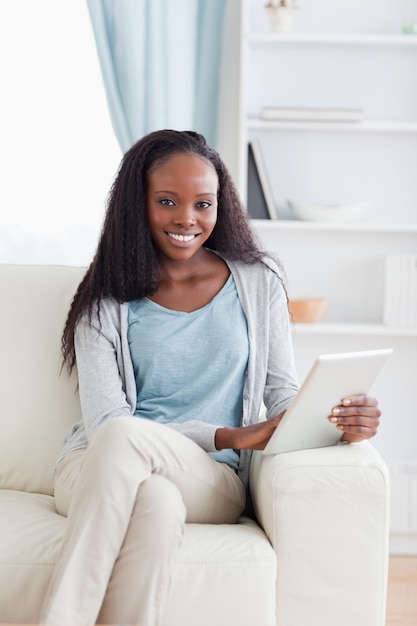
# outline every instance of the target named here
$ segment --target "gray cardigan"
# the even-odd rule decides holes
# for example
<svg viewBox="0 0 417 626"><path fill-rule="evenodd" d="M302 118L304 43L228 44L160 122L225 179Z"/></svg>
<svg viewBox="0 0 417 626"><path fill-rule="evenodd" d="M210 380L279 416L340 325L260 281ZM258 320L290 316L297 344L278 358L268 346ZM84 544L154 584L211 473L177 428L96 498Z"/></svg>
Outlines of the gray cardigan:
<svg viewBox="0 0 417 626"><path fill-rule="evenodd" d="M247 373L244 386L242 425L257 423L263 401L266 408L266 418L277 415L286 409L297 392L298 384L293 354L291 332L285 292L280 279L278 268L272 260L266 257L263 263L247 264L225 259L234 278L239 296L248 323L249 355ZM110 297L101 301L100 320L94 314L91 325L86 316L79 322L75 335L75 342L82 420L76 423L66 438L58 463L69 452L86 446L97 427L107 419L117 416L134 414L136 403L136 386L127 337L128 307L126 303L120 304ZM196 420L168 425L190 438L208 452L215 452L214 438L217 426ZM247 487L251 450L242 450L238 475Z"/></svg>

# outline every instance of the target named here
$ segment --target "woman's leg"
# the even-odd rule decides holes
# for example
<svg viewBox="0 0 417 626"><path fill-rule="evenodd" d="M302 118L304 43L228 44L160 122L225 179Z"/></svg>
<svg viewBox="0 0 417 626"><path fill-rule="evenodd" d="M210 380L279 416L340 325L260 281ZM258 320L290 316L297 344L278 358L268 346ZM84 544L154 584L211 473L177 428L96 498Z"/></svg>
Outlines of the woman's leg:
<svg viewBox="0 0 417 626"><path fill-rule="evenodd" d="M159 624L160 614L169 590L178 552L182 542L185 516L185 509L180 492L175 485L166 478L157 474L152 474L140 487L125 539L115 565L97 621L100 624L133 624L143 626Z"/></svg>
<svg viewBox="0 0 417 626"><path fill-rule="evenodd" d="M169 588L183 531L185 503L187 522L233 523L244 508L244 491L239 479L231 469L214 461L196 443L168 428L144 419L125 417L111 419L99 428L83 457L82 466L72 497L63 549L55 571L41 619L41 624L93 625L99 614L101 623L131 623L153 626L158 624Z"/></svg>

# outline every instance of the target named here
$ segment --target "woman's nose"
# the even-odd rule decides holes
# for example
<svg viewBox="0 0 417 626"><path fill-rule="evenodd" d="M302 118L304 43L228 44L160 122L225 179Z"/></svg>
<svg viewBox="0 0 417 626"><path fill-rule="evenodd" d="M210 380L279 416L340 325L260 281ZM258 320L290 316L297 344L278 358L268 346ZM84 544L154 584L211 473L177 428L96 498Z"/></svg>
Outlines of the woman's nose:
<svg viewBox="0 0 417 626"><path fill-rule="evenodd" d="M185 227L188 227L196 222L195 212L194 211L194 207L185 206L180 208L176 215L174 220L177 225L181 225Z"/></svg>

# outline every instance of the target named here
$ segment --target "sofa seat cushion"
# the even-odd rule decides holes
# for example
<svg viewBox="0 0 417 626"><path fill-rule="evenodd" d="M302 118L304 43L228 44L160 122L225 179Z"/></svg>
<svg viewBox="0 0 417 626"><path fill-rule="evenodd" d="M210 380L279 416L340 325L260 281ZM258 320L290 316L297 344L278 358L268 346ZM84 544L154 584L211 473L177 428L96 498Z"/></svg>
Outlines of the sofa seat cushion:
<svg viewBox="0 0 417 626"><path fill-rule="evenodd" d="M66 520L57 514L53 498L46 495L15 491L0 490L0 526L2 530L0 537L0 615L0 623L37 623L40 612L40 605L45 595L47 587L61 544Z"/></svg>
<svg viewBox="0 0 417 626"><path fill-rule="evenodd" d="M275 624L276 555L260 527L250 519L242 517L236 525L207 525L187 524L184 541L179 557L174 581L165 610L163 623L172 626L213 626L228 626L232 623L238 623L242 626L254 626L262 614L262 626L271 626ZM53 497L46 495L0 489L0 524L2 531L0 538L0 623L34 623L38 621L42 603L62 541L66 519L56 513ZM222 607L221 613L223 622L219 622L219 602Z"/></svg>

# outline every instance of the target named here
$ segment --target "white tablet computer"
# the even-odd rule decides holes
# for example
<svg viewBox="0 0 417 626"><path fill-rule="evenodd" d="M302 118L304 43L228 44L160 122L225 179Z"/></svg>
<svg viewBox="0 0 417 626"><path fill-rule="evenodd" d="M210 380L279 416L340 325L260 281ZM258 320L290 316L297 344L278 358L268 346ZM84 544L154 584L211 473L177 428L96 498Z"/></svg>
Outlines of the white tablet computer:
<svg viewBox="0 0 417 626"><path fill-rule="evenodd" d="M343 434L336 426L328 421L328 417L333 406L340 404L342 398L351 395L361 393L368 393L374 381L388 358L393 353L392 349L376 350L323 355L318 357L294 399L264 450L265 455L275 454L299 450L330 446L339 442Z"/></svg>

